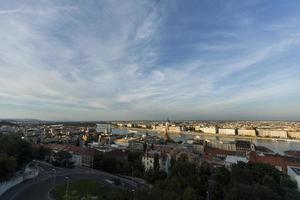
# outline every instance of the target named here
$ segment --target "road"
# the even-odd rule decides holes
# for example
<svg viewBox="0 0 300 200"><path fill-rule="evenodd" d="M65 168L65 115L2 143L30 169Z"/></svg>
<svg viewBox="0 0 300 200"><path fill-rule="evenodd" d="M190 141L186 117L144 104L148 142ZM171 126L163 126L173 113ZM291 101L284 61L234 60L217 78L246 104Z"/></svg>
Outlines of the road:
<svg viewBox="0 0 300 200"><path fill-rule="evenodd" d="M39 175L35 178L21 183L14 187L9 190L0 197L1 200L49 200L48 195L49 191L55 185L61 184L67 181L65 177L69 177L70 181L75 180L83 180L81 179L90 180L94 180L102 182L105 184L109 184L105 179L112 180L119 179L121 183L119 187L121 187L128 190L132 190L136 189L137 185L136 183L130 180L126 179L107 173L100 171L94 170L87 168L73 168L71 169L59 168L46 164L40 163L36 163L38 166L40 171Z"/></svg>

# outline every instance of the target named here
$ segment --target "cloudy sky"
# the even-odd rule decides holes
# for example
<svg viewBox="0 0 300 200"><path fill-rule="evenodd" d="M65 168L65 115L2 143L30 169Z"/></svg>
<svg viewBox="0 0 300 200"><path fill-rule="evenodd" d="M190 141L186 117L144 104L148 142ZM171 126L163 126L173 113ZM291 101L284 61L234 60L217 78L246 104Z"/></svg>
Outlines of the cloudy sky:
<svg viewBox="0 0 300 200"><path fill-rule="evenodd" d="M232 1L208 0L183 1L129 0L88 0L42 0L28 1L2 0L0 4L0 118L34 118L50 120L91 120L134 119L216 119L277 119L300 120L300 2L296 0L283 1L271 0Z"/></svg>

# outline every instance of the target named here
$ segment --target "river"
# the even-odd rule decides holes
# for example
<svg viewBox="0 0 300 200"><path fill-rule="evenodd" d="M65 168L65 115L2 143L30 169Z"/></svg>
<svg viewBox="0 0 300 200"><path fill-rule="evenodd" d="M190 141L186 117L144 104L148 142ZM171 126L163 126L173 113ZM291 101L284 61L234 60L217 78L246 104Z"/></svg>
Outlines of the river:
<svg viewBox="0 0 300 200"><path fill-rule="evenodd" d="M216 136L197 134L198 135L199 135L201 139L215 140L222 141L228 141L243 140L250 141L256 145L259 146L263 146L268 148L274 152L280 154L284 154L284 151L291 150L296 150L300 151L300 142L296 141L289 141L265 139L249 138L250 139L246 138L233 137L219 136L221 135ZM170 134L170 137L175 141L185 141L188 139L192 139L196 136L194 135L187 135L180 136L177 134ZM130 131L126 129L123 129L113 128L112 131L113 134L123 134L125 135L130 133ZM155 131L154 131L147 131L150 135L162 135ZM145 134L146 130L137 130L137 134Z"/></svg>

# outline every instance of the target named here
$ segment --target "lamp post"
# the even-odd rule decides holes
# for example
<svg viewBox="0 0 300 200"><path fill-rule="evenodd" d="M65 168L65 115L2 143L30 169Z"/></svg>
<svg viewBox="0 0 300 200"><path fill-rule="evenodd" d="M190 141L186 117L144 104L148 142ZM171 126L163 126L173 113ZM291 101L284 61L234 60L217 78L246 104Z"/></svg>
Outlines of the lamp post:
<svg viewBox="0 0 300 200"><path fill-rule="evenodd" d="M68 197L69 183L69 177L65 177L66 181L67 181L66 192L65 197L66 195L66 199L70 199Z"/></svg>

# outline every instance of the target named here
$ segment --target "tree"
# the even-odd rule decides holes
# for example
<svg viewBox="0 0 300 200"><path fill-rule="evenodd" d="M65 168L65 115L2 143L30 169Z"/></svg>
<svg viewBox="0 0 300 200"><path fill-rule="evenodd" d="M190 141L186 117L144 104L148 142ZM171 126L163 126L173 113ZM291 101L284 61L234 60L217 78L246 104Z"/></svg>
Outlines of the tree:
<svg viewBox="0 0 300 200"><path fill-rule="evenodd" d="M219 167L218 169L217 167L214 177L214 179L218 184L223 185L225 186L229 184L230 180L230 172L227 168L223 167Z"/></svg>
<svg viewBox="0 0 300 200"><path fill-rule="evenodd" d="M32 151L33 157L34 159L43 160L49 160L51 153L51 149L41 146L37 146L39 147L33 147Z"/></svg>
<svg viewBox="0 0 300 200"><path fill-rule="evenodd" d="M25 140L22 139L16 135L3 135L5 136L0 136L0 153L3 153L9 155L7 156L12 156L16 158L17 164L17 169L21 169L32 160L32 147L30 143Z"/></svg>
<svg viewBox="0 0 300 200"><path fill-rule="evenodd" d="M223 196L224 192L223 193L222 187L219 183L215 182L211 182L209 185L208 193L209 197L210 200L223 200Z"/></svg>
<svg viewBox="0 0 300 200"><path fill-rule="evenodd" d="M62 150L62 151L57 152L54 156L54 160L53 164L56 165L64 167L73 167L73 163L74 164L71 160L72 156L69 152L65 151Z"/></svg>
<svg viewBox="0 0 300 200"><path fill-rule="evenodd" d="M13 175L17 168L17 162L15 157L9 156L3 154L1 155L0 156L0 181L6 180L13 176Z"/></svg>
<svg viewBox="0 0 300 200"><path fill-rule="evenodd" d="M182 200L193 200L197 199L197 194L195 190L191 187L186 187L182 195Z"/></svg>
<svg viewBox="0 0 300 200"><path fill-rule="evenodd" d="M159 159L159 155L158 154L154 154L154 165L153 163L154 168L153 168L155 172L158 172L160 168Z"/></svg>
<svg viewBox="0 0 300 200"><path fill-rule="evenodd" d="M254 200L252 199L261 200L277 200L281 199L280 197L269 188L268 187L256 184L254 185L248 185L238 184L240 185L235 185L230 191L226 193L225 200Z"/></svg>

